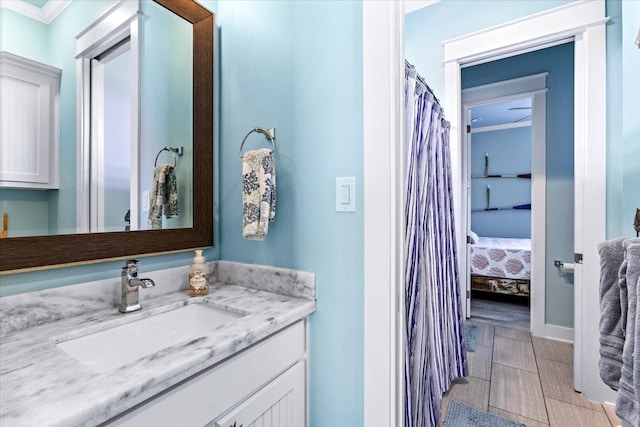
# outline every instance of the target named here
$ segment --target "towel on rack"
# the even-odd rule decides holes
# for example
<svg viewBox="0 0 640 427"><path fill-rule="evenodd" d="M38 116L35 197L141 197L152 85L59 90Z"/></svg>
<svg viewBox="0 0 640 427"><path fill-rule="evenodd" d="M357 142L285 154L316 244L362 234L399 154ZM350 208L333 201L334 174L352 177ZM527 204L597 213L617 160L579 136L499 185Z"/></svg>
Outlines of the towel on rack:
<svg viewBox="0 0 640 427"><path fill-rule="evenodd" d="M634 363L635 357L640 357L640 318L640 313L637 308L640 278L640 238L627 239L623 242L625 257L619 271L619 284L622 294L625 288L628 296L626 307L625 341L623 346L621 375L616 403L616 414L624 421L636 427L639 418L637 413L640 409L638 389L640 388L640 363Z"/></svg>
<svg viewBox="0 0 640 427"><path fill-rule="evenodd" d="M174 165L163 164L155 167L153 180L149 198L149 212L147 226L148 229L162 229L162 214L164 210L165 218L174 218L179 216L178 203L177 182Z"/></svg>
<svg viewBox="0 0 640 427"><path fill-rule="evenodd" d="M623 243L626 238L621 238L604 242L597 245L600 257L600 283L599 290L600 312L600 322L599 326L600 336L600 359L599 364L600 376L604 383L614 390L618 390L622 364L622 356L624 341L624 329L626 317L626 288L624 292L625 308L623 313L621 306L621 293L618 274L624 259L624 248Z"/></svg>
<svg viewBox="0 0 640 427"><path fill-rule="evenodd" d="M243 187L243 238L251 240L263 240L268 231L268 222L275 220L276 188L276 176L273 156L270 149L258 149L245 152L242 161Z"/></svg>

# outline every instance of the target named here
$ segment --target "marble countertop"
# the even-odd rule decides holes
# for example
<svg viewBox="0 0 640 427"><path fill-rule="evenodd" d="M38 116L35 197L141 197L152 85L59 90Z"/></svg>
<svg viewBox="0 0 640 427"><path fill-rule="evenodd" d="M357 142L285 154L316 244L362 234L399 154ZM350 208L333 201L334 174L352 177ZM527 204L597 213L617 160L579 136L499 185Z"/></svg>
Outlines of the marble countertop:
<svg viewBox="0 0 640 427"><path fill-rule="evenodd" d="M210 287L210 295L191 299L186 291L179 291L144 300L142 311L122 315L115 307L106 308L4 334L0 340L0 424L8 426L67 426L95 425L108 420L206 368L211 366L312 313L316 308L315 301L234 285L217 283ZM84 329L93 331L131 321L194 302L210 304L246 315L214 329L205 337L169 347L109 373L99 374L90 370L55 345Z"/></svg>

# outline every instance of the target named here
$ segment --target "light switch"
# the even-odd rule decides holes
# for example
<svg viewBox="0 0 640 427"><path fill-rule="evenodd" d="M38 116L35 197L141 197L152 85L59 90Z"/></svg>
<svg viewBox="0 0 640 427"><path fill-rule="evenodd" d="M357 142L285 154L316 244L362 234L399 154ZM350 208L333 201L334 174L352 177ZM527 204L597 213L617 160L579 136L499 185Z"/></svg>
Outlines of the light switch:
<svg viewBox="0 0 640 427"><path fill-rule="evenodd" d="M339 197L341 206L342 205L349 204L350 202L350 189L349 185L343 184L341 184L340 187Z"/></svg>
<svg viewBox="0 0 640 427"><path fill-rule="evenodd" d="M336 212L355 212L355 177L338 177L336 180Z"/></svg>
<svg viewBox="0 0 640 427"><path fill-rule="evenodd" d="M150 204L149 195L149 191L143 191L142 196L142 211L144 212L148 212L149 210L149 202Z"/></svg>

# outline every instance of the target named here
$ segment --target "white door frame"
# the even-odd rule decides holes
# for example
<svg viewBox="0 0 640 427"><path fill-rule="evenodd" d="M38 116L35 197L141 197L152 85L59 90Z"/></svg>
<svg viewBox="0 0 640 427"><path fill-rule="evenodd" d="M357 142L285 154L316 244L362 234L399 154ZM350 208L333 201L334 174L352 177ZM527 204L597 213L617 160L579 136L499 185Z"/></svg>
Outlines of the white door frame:
<svg viewBox="0 0 640 427"><path fill-rule="evenodd" d="M364 425L403 426L403 371L404 349L402 320L403 316L403 197L400 187L403 181L402 115L403 25L403 3L394 1L377 2L367 1L363 3L364 193ZM576 307L574 377L578 388L590 399L610 402L613 394L598 378L598 316L586 316L599 311L597 280L599 273L597 243L605 239L606 133L606 83L605 8L604 0L572 3L458 39L449 41L445 53L445 110L458 113L450 116L452 145L452 165L459 174L453 176L455 188L461 189L460 126L460 64L508 54L562 38L575 37L576 58L575 101L575 142L586 156L575 163L576 193L576 220L582 213L584 235L576 233L576 250L582 249L584 265L576 267L575 303ZM460 193L453 208L460 213ZM459 235L462 229L458 215L456 224Z"/></svg>
<svg viewBox="0 0 640 427"><path fill-rule="evenodd" d="M76 232L96 231L100 221L92 211L99 212L97 198L103 196L95 193L96 188L91 189L92 175L98 165L91 155L92 131L98 132L92 136L103 134L98 125L91 123L91 60L128 37L130 38L131 66L130 72L131 100L130 138L131 142L130 161L131 178L130 183L130 218L131 230L139 229L139 207L140 181L139 174L140 108L140 47L139 20L140 1L136 0L127 0L116 3L76 36L76 100L77 146ZM98 72L98 79L103 78Z"/></svg>
<svg viewBox="0 0 640 427"><path fill-rule="evenodd" d="M462 139L460 95L460 67L484 62L526 51L536 50L540 46L570 37L575 37L575 115L574 126L575 178L575 252L583 254L584 264L576 266L574 292L574 383L576 389L592 400L602 401L611 399L613 393L601 381L598 374L598 316L592 314L599 312L598 288L599 266L597 244L605 239L606 172L606 87L605 5L603 0L575 2L509 23L444 42L445 84L444 109L457 113L449 117L451 122L452 148L453 187L459 191L454 200L455 212L462 212L461 184L462 174L460 149ZM458 249L463 249L466 242L462 227L458 226ZM461 218L458 214L456 221L460 225Z"/></svg>
<svg viewBox="0 0 640 427"><path fill-rule="evenodd" d="M404 270L403 266L404 252L403 129L404 101L403 2L392 1L363 1L363 41L364 197L364 426L404 426L404 350Z"/></svg>
<svg viewBox="0 0 640 427"><path fill-rule="evenodd" d="M548 73L539 74L478 86L461 91L462 117L462 129L466 129L468 124L465 109L470 107L513 99L528 98L532 99L531 144L532 165L531 194L531 263L530 298L531 312L530 317L531 331L534 335L545 336L545 307L545 239L540 237L546 235L546 93L546 77ZM470 225L470 207L468 203L468 191L471 185L470 167L469 162L470 150L468 140L468 133L464 132L461 144L461 174L464 185L461 189L461 208L460 212L461 222L464 226L462 232L465 238L462 254L468 254L468 246L466 239ZM460 271L465 273L460 284L465 287L462 296L470 290L470 265L468 255L459 257L463 267ZM469 307L470 298L468 296L462 310L467 318L470 316Z"/></svg>

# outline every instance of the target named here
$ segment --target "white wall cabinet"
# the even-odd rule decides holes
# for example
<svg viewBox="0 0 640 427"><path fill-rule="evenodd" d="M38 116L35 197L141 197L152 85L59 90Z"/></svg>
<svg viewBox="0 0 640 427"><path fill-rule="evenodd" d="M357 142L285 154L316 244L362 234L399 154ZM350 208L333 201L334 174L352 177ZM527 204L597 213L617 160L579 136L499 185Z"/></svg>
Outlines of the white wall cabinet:
<svg viewBox="0 0 640 427"><path fill-rule="evenodd" d="M110 426L125 426L129 427L150 426L216 427L243 426L301 427L307 425L306 320L301 320L281 331L172 388L154 397L104 424Z"/></svg>
<svg viewBox="0 0 640 427"><path fill-rule="evenodd" d="M58 111L61 70L44 64L3 51L0 55L0 134L0 187L11 188L54 189L59 187L58 146Z"/></svg>

